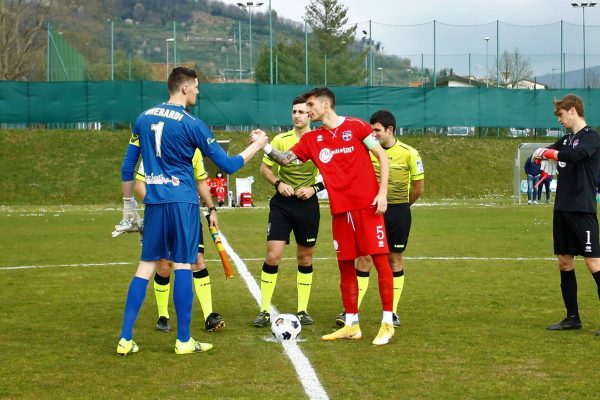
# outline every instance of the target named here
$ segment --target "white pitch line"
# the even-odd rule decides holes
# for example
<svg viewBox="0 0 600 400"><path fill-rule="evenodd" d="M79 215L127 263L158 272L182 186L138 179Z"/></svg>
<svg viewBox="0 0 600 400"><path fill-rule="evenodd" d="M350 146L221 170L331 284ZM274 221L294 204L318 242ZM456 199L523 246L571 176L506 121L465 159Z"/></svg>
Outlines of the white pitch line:
<svg viewBox="0 0 600 400"><path fill-rule="evenodd" d="M288 342L283 341L282 344L285 353L292 363L303 387L309 399L329 399L329 398L318 378L316 373L309 360L299 348L297 343L292 341ZM245 263L234 251L223 234L221 232L220 237L222 243L229 256L235 264L240 275L248 287L249 291L260 307L261 299L260 289L254 278L249 271ZM273 305L272 310L273 316L279 313Z"/></svg>
<svg viewBox="0 0 600 400"><path fill-rule="evenodd" d="M415 257L404 257L405 260L422 261L434 260L435 261L510 261L514 262L525 261L555 261L556 257L484 257L462 256L455 257L449 256L417 256ZM96 267L120 265L137 265L137 261L121 261L119 262L85 263L60 264L50 265L34 265L12 266L0 266L0 271L5 270L14 270L31 269L50 268L73 267ZM264 258L248 258L242 259L238 257L241 261L264 261ZM314 260L335 260L335 258L327 257L315 257ZM220 262L220 259L206 259L207 262ZM296 260L296 258L288 257L282 260ZM259 297L256 301L260 304ZM259 294L260 289L257 289Z"/></svg>
<svg viewBox="0 0 600 400"><path fill-rule="evenodd" d="M84 263L71 264L49 265L35 265L13 266L0 267L0 270L11 270L32 269L47 268L70 267L91 267L119 265L135 265L135 262L106 262L102 263Z"/></svg>

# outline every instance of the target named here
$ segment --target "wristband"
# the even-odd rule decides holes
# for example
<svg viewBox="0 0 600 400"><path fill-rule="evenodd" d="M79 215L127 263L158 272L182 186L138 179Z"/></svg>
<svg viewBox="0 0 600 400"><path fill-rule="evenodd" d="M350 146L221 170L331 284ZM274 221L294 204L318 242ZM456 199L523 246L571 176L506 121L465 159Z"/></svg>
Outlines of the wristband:
<svg viewBox="0 0 600 400"><path fill-rule="evenodd" d="M213 206L208 208L209 213L213 211L217 212L217 208Z"/></svg>
<svg viewBox="0 0 600 400"><path fill-rule="evenodd" d="M278 180L275 181L273 185L277 191L279 185L284 181L278 179Z"/></svg>
<svg viewBox="0 0 600 400"><path fill-rule="evenodd" d="M272 152L273 148L271 144L267 143L263 148L264 153L268 155L269 154Z"/></svg>
<svg viewBox="0 0 600 400"><path fill-rule="evenodd" d="M322 182L317 182L316 184L311 187L315 190L315 193L319 193L321 191L325 189L324 183Z"/></svg>

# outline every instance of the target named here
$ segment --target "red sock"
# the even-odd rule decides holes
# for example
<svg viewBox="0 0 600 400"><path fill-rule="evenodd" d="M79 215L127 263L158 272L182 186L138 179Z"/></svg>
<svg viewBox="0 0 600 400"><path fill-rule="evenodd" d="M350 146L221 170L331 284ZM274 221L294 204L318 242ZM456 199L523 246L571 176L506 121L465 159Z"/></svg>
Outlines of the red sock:
<svg viewBox="0 0 600 400"><path fill-rule="evenodd" d="M355 267L353 260L338 260L338 263L340 271L340 287L345 313L358 313L358 285Z"/></svg>
<svg viewBox="0 0 600 400"><path fill-rule="evenodd" d="M372 256L373 261L378 273L378 282L380 298L381 299L383 311L393 311L393 276L390 264L389 263L387 254L377 254Z"/></svg>

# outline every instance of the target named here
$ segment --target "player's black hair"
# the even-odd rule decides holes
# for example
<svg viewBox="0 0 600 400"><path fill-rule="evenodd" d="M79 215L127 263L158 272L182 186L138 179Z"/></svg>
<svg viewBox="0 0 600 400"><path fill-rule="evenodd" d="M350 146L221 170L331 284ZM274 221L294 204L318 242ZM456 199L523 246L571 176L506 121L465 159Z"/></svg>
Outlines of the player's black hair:
<svg viewBox="0 0 600 400"><path fill-rule="evenodd" d="M301 96L297 96L293 101L292 106L294 105L306 103L306 97L303 95L299 95Z"/></svg>
<svg viewBox="0 0 600 400"><path fill-rule="evenodd" d="M379 110L371 115L370 120L370 124L380 123L385 129L391 126L395 134L396 130L396 120L394 116L390 111L386 110Z"/></svg>
<svg viewBox="0 0 600 400"><path fill-rule="evenodd" d="M195 70L190 68L184 67L175 67L169 75L167 83L169 93L173 94L178 91L181 86L188 81L196 79L198 76Z"/></svg>
<svg viewBox="0 0 600 400"><path fill-rule="evenodd" d="M326 97L329 99L330 103L330 107L335 110L335 95L329 88L325 87L315 87L310 91L304 94L303 96L307 99L312 96L317 97Z"/></svg>

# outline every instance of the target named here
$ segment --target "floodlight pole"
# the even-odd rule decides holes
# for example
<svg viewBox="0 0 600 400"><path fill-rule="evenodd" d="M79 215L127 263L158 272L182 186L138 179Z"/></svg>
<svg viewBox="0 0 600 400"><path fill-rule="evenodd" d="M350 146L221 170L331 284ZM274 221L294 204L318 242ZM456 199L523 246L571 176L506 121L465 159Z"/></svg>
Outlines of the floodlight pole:
<svg viewBox="0 0 600 400"><path fill-rule="evenodd" d="M177 66L177 54L176 29L176 23L177 22L173 21L173 63L173 67L176 68Z"/></svg>
<svg viewBox="0 0 600 400"><path fill-rule="evenodd" d="M571 4L574 8L578 8L578 7L582 9L582 20L583 42L583 87L586 88L586 46L585 23L585 8L590 7L595 7L597 3L595 2L572 2Z"/></svg>
<svg viewBox="0 0 600 400"><path fill-rule="evenodd" d="M241 21L239 21L238 28L239 28L238 35L239 58L239 77L240 83L242 80L242 51L241 26Z"/></svg>
<svg viewBox="0 0 600 400"><path fill-rule="evenodd" d="M245 9L248 11L249 19L249 51L250 73L250 80L253 76L253 65L252 42L252 8L256 8L261 6L265 3L261 2L254 3L253 1L247 1L246 4L240 3L235 3L240 7ZM271 74L272 76L272 71Z"/></svg>
<svg viewBox="0 0 600 400"><path fill-rule="evenodd" d="M166 40L165 38L166 46L166 77L168 81L169 71L169 42L173 42L176 40L173 38L167 38Z"/></svg>
<svg viewBox="0 0 600 400"><path fill-rule="evenodd" d="M111 80L114 80L114 22L111 18L110 23L111 21Z"/></svg>
<svg viewBox="0 0 600 400"><path fill-rule="evenodd" d="M272 23L272 15L271 0L269 0L269 6L268 4L269 10L269 54L270 76L270 84L273 84L273 79L274 81L273 74L273 37L272 30L273 32Z"/></svg>
<svg viewBox="0 0 600 400"><path fill-rule="evenodd" d="M305 43L305 85L308 85L309 80L308 75L308 40L307 23L308 22L304 21L304 25Z"/></svg>
<svg viewBox="0 0 600 400"><path fill-rule="evenodd" d="M488 61L489 55L488 50L488 46L490 38L486 36L484 39L486 43L486 88L489 88L489 66Z"/></svg>

